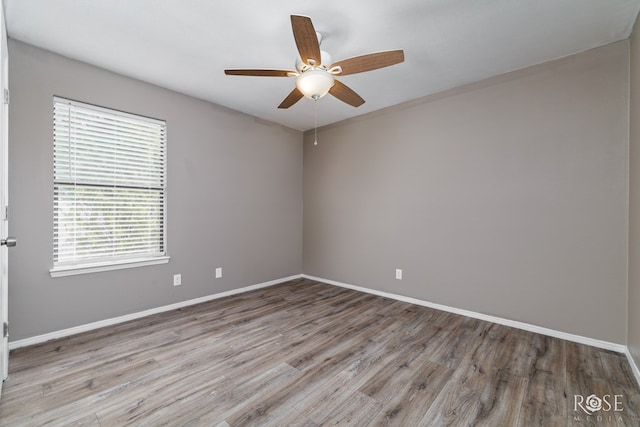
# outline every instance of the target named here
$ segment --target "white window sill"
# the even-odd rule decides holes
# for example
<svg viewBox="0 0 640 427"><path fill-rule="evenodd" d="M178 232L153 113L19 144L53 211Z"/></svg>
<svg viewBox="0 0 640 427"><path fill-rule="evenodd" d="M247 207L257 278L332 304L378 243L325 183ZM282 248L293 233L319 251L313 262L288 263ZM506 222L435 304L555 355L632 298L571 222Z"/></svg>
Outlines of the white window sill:
<svg viewBox="0 0 640 427"><path fill-rule="evenodd" d="M164 257L143 258L99 263L95 263L70 266L56 267L49 270L51 277L54 278L82 274L93 273L114 270L138 267L162 264L165 264L169 262L170 258L169 256L162 256Z"/></svg>

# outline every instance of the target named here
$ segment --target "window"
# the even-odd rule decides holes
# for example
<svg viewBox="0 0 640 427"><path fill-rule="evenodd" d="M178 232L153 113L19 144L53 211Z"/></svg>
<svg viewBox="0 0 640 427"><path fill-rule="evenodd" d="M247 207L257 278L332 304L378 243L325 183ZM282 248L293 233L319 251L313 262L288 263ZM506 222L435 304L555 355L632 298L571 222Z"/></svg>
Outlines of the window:
<svg viewBox="0 0 640 427"><path fill-rule="evenodd" d="M166 122L54 97L53 109L54 135L54 232L52 277L167 262L165 225L166 217Z"/></svg>

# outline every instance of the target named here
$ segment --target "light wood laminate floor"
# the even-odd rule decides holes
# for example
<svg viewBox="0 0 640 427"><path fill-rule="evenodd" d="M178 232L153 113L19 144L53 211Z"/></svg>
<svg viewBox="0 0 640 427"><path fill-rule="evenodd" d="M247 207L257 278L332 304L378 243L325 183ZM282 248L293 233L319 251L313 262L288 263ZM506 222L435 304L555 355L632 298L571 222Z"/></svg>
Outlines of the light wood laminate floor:
<svg viewBox="0 0 640 427"><path fill-rule="evenodd" d="M428 308L301 279L283 284L156 315L10 352L10 373L0 401L0 426L74 425L105 426L142 425L238 426L395 425L401 426L486 425L493 426L574 425L640 425L640 392L624 355ZM574 396L622 395L619 412L601 410L588 417L582 409L574 410Z"/></svg>

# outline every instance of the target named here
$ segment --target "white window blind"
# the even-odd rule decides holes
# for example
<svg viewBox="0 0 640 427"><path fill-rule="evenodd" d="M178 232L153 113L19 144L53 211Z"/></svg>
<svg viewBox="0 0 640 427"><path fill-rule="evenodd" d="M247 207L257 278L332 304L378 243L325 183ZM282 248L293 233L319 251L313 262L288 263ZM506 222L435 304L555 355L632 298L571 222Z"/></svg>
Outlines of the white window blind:
<svg viewBox="0 0 640 427"><path fill-rule="evenodd" d="M55 97L53 110L54 122L54 240L53 267L117 263L133 259L146 259L165 256L166 160L166 122Z"/></svg>

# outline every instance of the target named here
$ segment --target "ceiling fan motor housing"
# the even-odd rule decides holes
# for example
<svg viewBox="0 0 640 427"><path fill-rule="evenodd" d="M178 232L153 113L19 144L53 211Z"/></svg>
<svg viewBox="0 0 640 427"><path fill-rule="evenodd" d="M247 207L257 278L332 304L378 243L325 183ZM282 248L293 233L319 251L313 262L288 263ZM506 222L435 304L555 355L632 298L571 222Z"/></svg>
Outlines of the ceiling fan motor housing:
<svg viewBox="0 0 640 427"><path fill-rule="evenodd" d="M307 64L299 57L296 58L295 67L298 72L301 73L310 68L322 68L326 69L330 65L332 64L332 57L325 51L321 50L321 64L317 64L311 65L312 64Z"/></svg>

